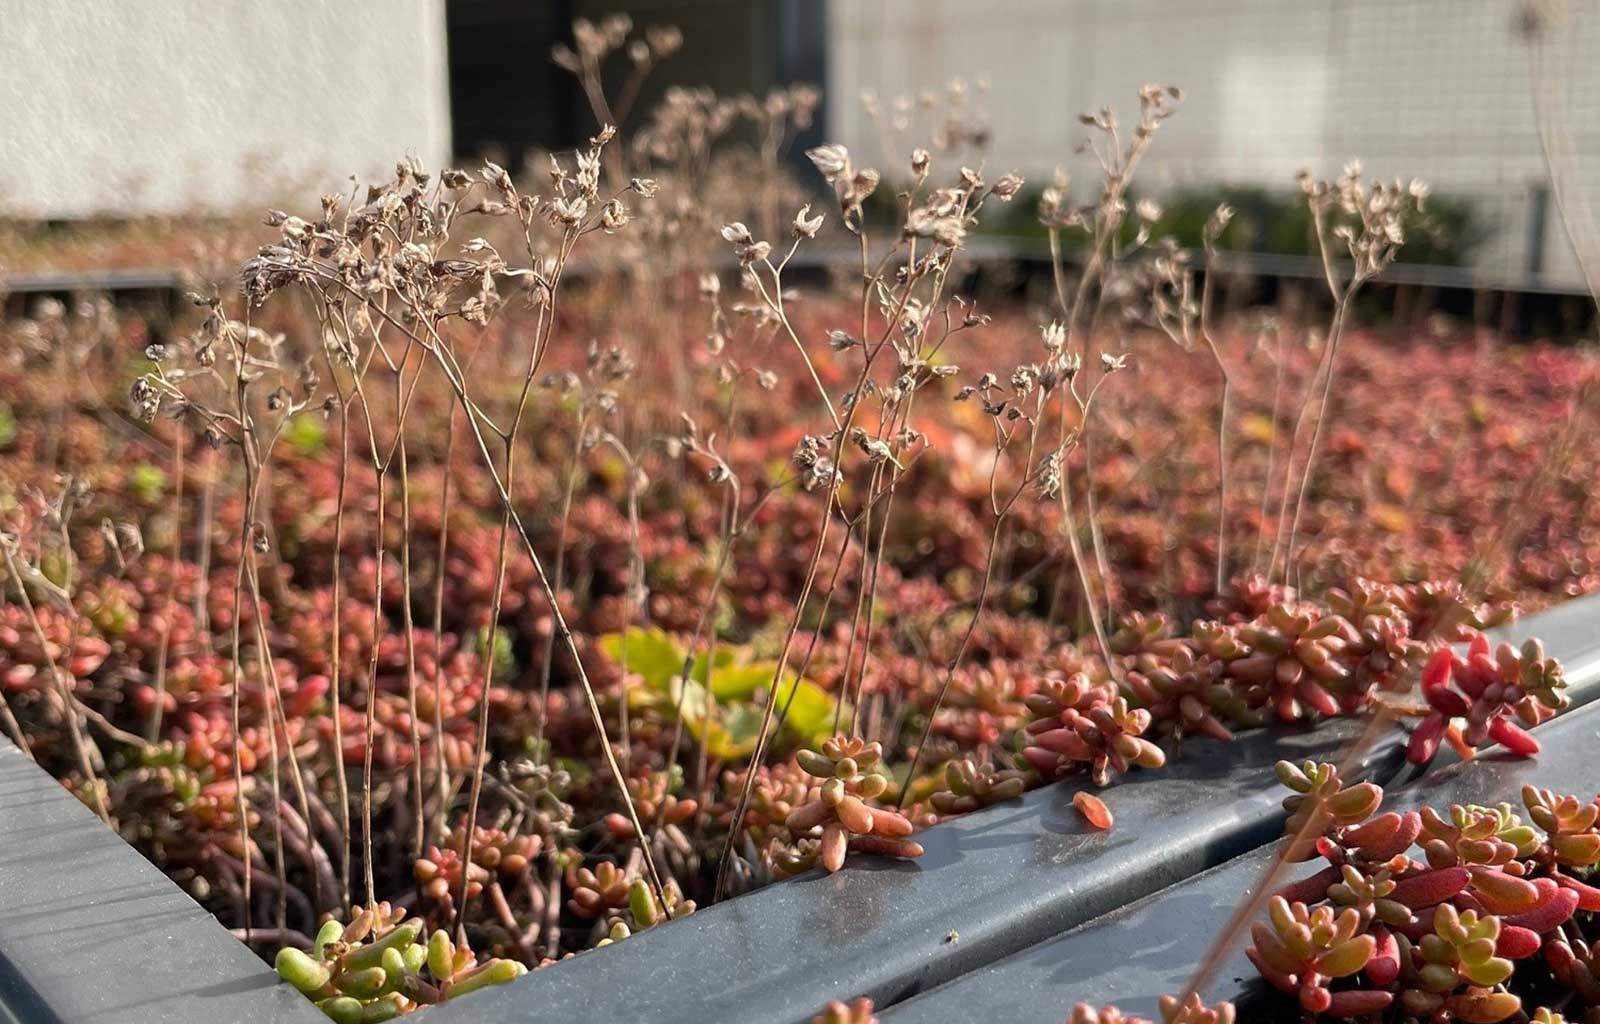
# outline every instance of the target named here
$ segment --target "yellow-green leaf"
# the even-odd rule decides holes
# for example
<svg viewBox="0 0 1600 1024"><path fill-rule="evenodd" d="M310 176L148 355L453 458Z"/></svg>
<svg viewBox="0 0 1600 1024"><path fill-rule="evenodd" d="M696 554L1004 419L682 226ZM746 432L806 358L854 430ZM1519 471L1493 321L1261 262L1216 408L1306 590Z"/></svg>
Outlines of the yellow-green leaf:
<svg viewBox="0 0 1600 1024"><path fill-rule="evenodd" d="M821 740L832 735L836 701L827 691L813 682L789 676L779 688L777 699L780 712L786 703L790 705L786 725L804 741ZM847 721L848 715L842 710L838 717Z"/></svg>
<svg viewBox="0 0 1600 1024"><path fill-rule="evenodd" d="M714 668L719 674L736 663L739 654L734 648L724 645L716 648L714 662L708 658L708 652L702 652L696 656L691 674L694 680L703 684L707 682L710 668Z"/></svg>
<svg viewBox="0 0 1600 1024"><path fill-rule="evenodd" d="M772 683L777 667L774 662L760 662L755 664L719 666L712 677L711 690L718 700L725 702L745 701L752 699L756 692L768 688Z"/></svg>
<svg viewBox="0 0 1600 1024"><path fill-rule="evenodd" d="M1252 415L1244 418L1241 424L1241 431L1247 438L1265 444L1274 438L1274 429L1272 420L1268 417L1263 415Z"/></svg>
<svg viewBox="0 0 1600 1024"><path fill-rule="evenodd" d="M626 663L627 671L638 675L653 689L664 692L669 690L671 680L680 674L683 668L685 652L672 637L658 627L645 629L633 628L624 633L608 633L599 638L601 649L620 666Z"/></svg>

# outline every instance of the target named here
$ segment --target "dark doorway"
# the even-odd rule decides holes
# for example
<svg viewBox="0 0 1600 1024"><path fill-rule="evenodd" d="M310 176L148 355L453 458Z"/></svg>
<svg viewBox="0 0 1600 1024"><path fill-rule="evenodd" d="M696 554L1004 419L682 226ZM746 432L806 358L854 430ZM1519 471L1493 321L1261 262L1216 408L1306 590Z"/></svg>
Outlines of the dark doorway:
<svg viewBox="0 0 1600 1024"><path fill-rule="evenodd" d="M618 11L630 14L637 29L670 23L683 31L684 47L654 70L629 122L637 120L669 86L708 87L725 96L748 92L760 96L775 86L804 82L825 85L826 4L821 0L637 0L609 3L598 0L447 0L447 18L450 96L454 152L459 159L491 157L517 168L528 150L562 150L579 144L596 130L595 119L573 77L553 64L549 55L554 44L571 42L571 22L580 16L595 21ZM825 119L820 114L809 138L798 139L795 154L818 142ZM618 80L627 73L625 56L612 59Z"/></svg>

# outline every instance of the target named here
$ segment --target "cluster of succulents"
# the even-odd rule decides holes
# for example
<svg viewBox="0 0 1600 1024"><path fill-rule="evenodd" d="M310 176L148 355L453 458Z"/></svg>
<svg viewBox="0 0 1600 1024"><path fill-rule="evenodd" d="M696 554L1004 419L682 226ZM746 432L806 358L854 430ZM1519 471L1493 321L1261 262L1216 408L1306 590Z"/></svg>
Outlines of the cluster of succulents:
<svg viewBox="0 0 1600 1024"><path fill-rule="evenodd" d="M467 868L466 893L469 900L481 892L484 885L497 877L508 884L518 881L530 870L543 847L543 836L537 833L511 835L502 830L474 827L471 839L471 858ZM415 859L414 868L420 895L440 909L441 915L447 918L453 913L453 897L462 891L462 864L459 851L463 844L457 828L447 831L437 845L430 845L423 856Z"/></svg>
<svg viewBox="0 0 1600 1024"><path fill-rule="evenodd" d="M1523 808L1465 806L1379 814L1383 792L1371 782L1345 786L1333 765L1279 763L1278 776L1293 790L1289 828L1326 867L1270 897L1266 919L1254 924L1248 955L1266 982L1295 998L1306 1015L1328 1019L1373 1019L1394 1009L1406 1020L1496 1022L1538 1012L1553 1020L1551 1005L1599 1004L1588 965L1592 939L1587 930L1588 913L1600 909L1600 891L1589 883L1600 858L1600 799L1584 801L1527 785L1521 793ZM1572 995L1553 999L1549 984L1565 987Z"/></svg>
<svg viewBox="0 0 1600 1024"><path fill-rule="evenodd" d="M279 976L309 998L336 1024L371 1024L392 1019L417 1008L464 996L487 986L504 983L526 973L527 967L513 960L494 958L480 962L468 947L456 944L443 929L426 936L421 918L406 918L404 909L381 903L355 911L345 923L331 917L318 931L308 951L286 945L277 953L275 964Z"/></svg>
<svg viewBox="0 0 1600 1024"><path fill-rule="evenodd" d="M1531 639L1519 650L1503 643L1492 659L1483 627L1496 617L1492 610L1446 599L1438 587L1385 584L1359 578L1329 593L1326 603L1302 600L1292 590L1246 579L1236 584L1232 609L1217 601L1220 618L1196 620L1183 635L1162 616L1132 616L1110 639L1120 678L1083 671L1047 679L1024 701L1031 716L1023 761L1046 779L1083 769L1101 787L1132 766L1160 767L1166 755L1146 734L1194 732L1226 741L1234 728L1256 726L1269 719L1292 721L1365 713L1383 705L1403 717L1418 718L1408 754L1419 765L1432 761L1445 734L1464 754L1492 741L1523 757L1538 752L1538 743L1516 723L1534 727L1567 706L1562 666ZM1394 702L1390 692L1419 676L1424 706ZM1457 653L1450 644L1466 640L1467 653ZM1429 634L1437 620L1450 624Z"/></svg>
<svg viewBox="0 0 1600 1024"><path fill-rule="evenodd" d="M657 898L643 878L635 878L626 886L626 903L612 909L614 913L601 912L595 915L605 922L604 937L597 941L596 946L604 946L648 929L672 919L693 913L696 909L695 901L684 899L673 884L667 889L665 904ZM575 890L574 912L587 917L589 912L582 910L584 903L592 903L593 899L585 896L586 889L580 884Z"/></svg>
<svg viewBox="0 0 1600 1024"><path fill-rule="evenodd" d="M783 823L798 840L778 861L780 871L792 875L819 863L828 873L840 870L848 850L908 859L918 857L924 852L920 844L908 838L914 830L913 822L893 808L869 805L888 790L889 778L875 770L883 759L881 744L841 735L825 741L820 751L802 750L795 757L801 769L815 780L803 801L790 812Z"/></svg>
<svg viewBox="0 0 1600 1024"><path fill-rule="evenodd" d="M1028 725L1029 745L1024 751L1025 760L1044 778L1055 778L1075 766L1086 768L1096 785L1107 786L1115 775L1127 772L1132 765L1155 769L1165 764L1166 756L1160 747L1143 736L1152 723L1150 710L1130 707L1126 698L1114 695L1114 688L1093 682L1087 674L1079 673L1065 680L1050 680L1026 701L1029 710L1037 717Z"/></svg>
<svg viewBox="0 0 1600 1024"><path fill-rule="evenodd" d="M1159 1000L1160 1024L1234 1024L1237 1012L1231 1003L1223 1002L1209 1007L1193 994L1187 999L1166 995ZM1097 1009L1085 1002L1073 1007L1067 1018L1066 1024L1157 1024L1145 1018L1125 1013L1113 1005Z"/></svg>
<svg viewBox="0 0 1600 1024"><path fill-rule="evenodd" d="M1524 757L1539 752L1539 743L1521 727L1538 725L1567 706L1560 663L1546 656L1541 643L1532 637L1519 649L1503 642L1491 658L1489 641L1481 634L1474 637L1465 656L1444 648L1434 654L1421 675L1421 693L1431 709L1413 734L1407 755L1416 764L1430 761L1443 736L1463 722L1451 741L1470 749L1490 740Z"/></svg>
<svg viewBox="0 0 1600 1024"><path fill-rule="evenodd" d="M874 1003L870 998L863 996L847 1002L840 1000L830 1000L820 1012L811 1018L811 1024L878 1024L878 1019L874 1013Z"/></svg>
<svg viewBox="0 0 1600 1024"><path fill-rule="evenodd" d="M944 787L931 795L930 801L936 811L944 815L963 814L992 804L1014 799L1022 794L1028 782L1027 774L1014 769L998 769L991 763L975 764L971 758L947 761L944 773Z"/></svg>

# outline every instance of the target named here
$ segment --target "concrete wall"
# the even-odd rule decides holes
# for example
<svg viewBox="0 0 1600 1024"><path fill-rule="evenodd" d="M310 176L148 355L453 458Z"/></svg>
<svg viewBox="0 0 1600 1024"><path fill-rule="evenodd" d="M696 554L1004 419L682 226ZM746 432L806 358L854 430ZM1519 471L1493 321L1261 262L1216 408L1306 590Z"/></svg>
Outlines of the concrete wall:
<svg viewBox="0 0 1600 1024"><path fill-rule="evenodd" d="M872 89L886 108L894 95L941 89L952 76L987 80L986 106L995 141L983 157L991 171L1016 169L1039 181L1060 164L1086 184L1098 169L1072 150L1086 135L1075 114L1110 103L1131 124L1141 82L1177 83L1186 94L1182 108L1164 127L1140 175L1146 192L1215 182L1291 188L1301 166L1330 177L1350 158L1360 157L1371 175L1423 177L1437 192L1472 197L1499 230L1477 255L1481 267L1499 273L1521 273L1535 262L1528 250L1530 193L1548 180L1538 140L1531 89L1532 46L1518 29L1521 0L1193 0L1009 0L1001 5L951 0L834 0L830 5L831 136L874 153L879 131L856 97ZM1584 188L1600 201L1600 11L1574 3L1575 12L1558 31L1566 109L1559 125L1582 170ZM1576 280L1576 265L1553 205L1542 266L1554 278Z"/></svg>
<svg viewBox="0 0 1600 1024"><path fill-rule="evenodd" d="M53 218L259 208L289 193L303 199L346 188L348 175L388 174L399 156L414 152L431 168L439 168L451 151L443 0L0 0L0 212Z"/></svg>

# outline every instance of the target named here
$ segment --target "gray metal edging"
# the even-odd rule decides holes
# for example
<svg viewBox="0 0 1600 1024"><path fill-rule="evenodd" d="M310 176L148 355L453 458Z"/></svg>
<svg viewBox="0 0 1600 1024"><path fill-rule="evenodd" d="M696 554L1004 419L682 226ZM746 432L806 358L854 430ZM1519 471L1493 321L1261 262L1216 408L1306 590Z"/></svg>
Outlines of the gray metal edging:
<svg viewBox="0 0 1600 1024"><path fill-rule="evenodd" d="M152 864L139 855L64 788L7 741L0 739L0 1022L23 1024L156 1024L193 1021L208 1024L314 1024L327 1019L297 992L279 983L276 974Z"/></svg>

